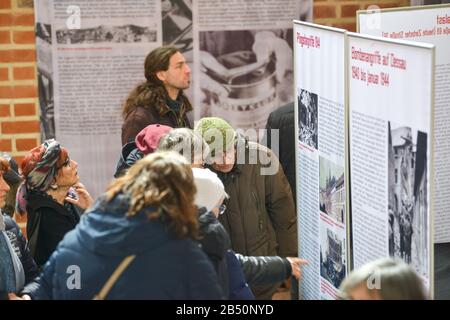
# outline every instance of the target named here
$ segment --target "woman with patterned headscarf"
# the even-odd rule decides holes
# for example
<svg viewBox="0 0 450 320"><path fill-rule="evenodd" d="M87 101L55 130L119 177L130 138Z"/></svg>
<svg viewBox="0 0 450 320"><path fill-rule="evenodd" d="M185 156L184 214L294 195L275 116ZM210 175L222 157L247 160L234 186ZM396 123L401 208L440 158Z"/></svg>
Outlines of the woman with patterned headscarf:
<svg viewBox="0 0 450 320"><path fill-rule="evenodd" d="M86 209L93 203L93 199L83 185L79 181L77 170L77 163L69 158L67 150L61 146L59 142L53 139L45 141L42 145L31 150L25 157L21 164L21 170L24 181L18 192L17 199L17 211L22 214L28 213L27 233L31 252L37 264L42 267L46 262L66 233L74 228L80 220L81 211Z"/></svg>

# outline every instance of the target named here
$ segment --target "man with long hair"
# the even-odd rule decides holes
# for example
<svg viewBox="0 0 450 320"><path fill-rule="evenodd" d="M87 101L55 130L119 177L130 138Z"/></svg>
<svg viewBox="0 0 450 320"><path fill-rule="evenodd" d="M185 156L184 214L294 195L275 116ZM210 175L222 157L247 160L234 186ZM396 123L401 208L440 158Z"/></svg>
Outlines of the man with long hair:
<svg viewBox="0 0 450 320"><path fill-rule="evenodd" d="M184 127L191 127L190 123L187 117L187 113L191 111L192 107L187 97L186 97L182 91L189 88L191 71L187 63L185 58L177 48L173 47L159 47L150 52L146 58L145 63L145 81L132 90L123 107L122 114L124 118L124 122L122 128L122 145L134 140L137 134L148 125L153 124L160 124L169 126L173 128Z"/></svg>

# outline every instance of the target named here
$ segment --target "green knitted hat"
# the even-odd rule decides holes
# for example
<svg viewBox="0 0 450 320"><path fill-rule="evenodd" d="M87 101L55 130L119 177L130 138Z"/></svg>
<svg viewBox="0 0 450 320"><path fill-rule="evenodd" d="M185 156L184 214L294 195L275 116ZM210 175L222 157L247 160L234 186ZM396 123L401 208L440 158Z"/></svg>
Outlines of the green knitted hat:
<svg viewBox="0 0 450 320"><path fill-rule="evenodd" d="M234 145L236 137L236 132L231 125L224 120L220 118L214 117L206 117L199 120L195 126L194 130L197 134L201 135L206 142L209 146L211 150L211 156L215 156L216 154L220 154L225 151L230 149Z"/></svg>

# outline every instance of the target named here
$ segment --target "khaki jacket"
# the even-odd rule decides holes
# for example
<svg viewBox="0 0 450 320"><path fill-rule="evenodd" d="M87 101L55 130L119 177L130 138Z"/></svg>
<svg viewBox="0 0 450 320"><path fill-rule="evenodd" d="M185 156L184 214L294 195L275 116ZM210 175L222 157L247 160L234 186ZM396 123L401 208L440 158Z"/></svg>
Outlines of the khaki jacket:
<svg viewBox="0 0 450 320"><path fill-rule="evenodd" d="M244 255L255 256L268 256L272 255L289 256L297 256L297 219L290 187L277 158L271 150L257 143L245 141L240 136L237 149L245 147L245 156L246 160L244 164L237 163L231 172L227 173L216 172L221 179L230 198L226 200L227 210L218 218L230 234L233 250ZM267 175L261 174L261 169L270 167L275 168L275 174ZM261 159L270 159L270 164L263 166ZM257 163L251 164L252 160Z"/></svg>

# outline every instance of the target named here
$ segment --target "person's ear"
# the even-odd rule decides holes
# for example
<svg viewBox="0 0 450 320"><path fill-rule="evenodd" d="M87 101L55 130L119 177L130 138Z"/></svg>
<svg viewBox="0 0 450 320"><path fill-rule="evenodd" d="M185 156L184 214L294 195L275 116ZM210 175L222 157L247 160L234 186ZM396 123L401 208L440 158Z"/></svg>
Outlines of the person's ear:
<svg viewBox="0 0 450 320"><path fill-rule="evenodd" d="M156 74L157 77L160 81L165 82L166 78L166 71L158 71Z"/></svg>

